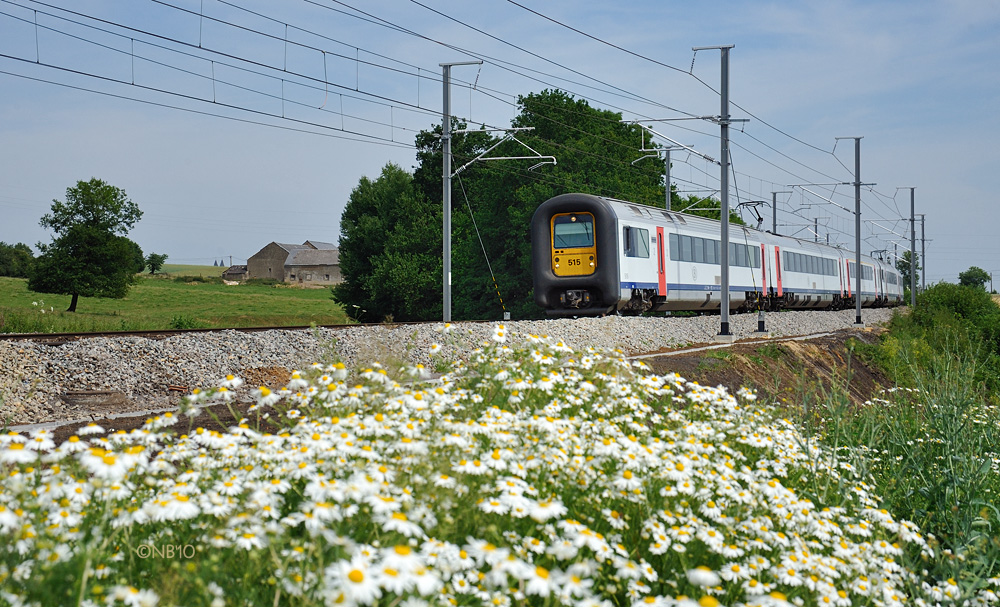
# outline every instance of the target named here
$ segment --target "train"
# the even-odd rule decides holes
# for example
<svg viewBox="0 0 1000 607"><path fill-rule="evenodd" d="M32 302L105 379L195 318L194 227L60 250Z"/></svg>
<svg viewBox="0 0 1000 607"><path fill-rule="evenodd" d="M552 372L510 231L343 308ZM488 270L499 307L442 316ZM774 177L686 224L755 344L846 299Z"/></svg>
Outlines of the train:
<svg viewBox="0 0 1000 607"><path fill-rule="evenodd" d="M721 232L718 220L615 199L580 193L566 193L543 202L534 213L530 226L534 299L551 316L591 316L681 311L718 312L721 307ZM859 298L863 307L895 306L904 303L903 278L890 263L868 256L861 256L861 279L858 285L855 252L811 240L779 235L731 223L729 236L730 312L831 309L854 308Z"/></svg>

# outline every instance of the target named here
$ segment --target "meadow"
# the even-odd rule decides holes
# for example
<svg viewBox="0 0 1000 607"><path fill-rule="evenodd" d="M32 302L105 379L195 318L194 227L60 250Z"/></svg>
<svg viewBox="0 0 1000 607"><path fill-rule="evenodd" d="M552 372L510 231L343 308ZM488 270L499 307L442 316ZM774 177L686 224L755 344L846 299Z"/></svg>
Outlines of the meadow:
<svg viewBox="0 0 1000 607"><path fill-rule="evenodd" d="M150 419L144 428L105 436L102 428L87 426L59 446L44 432L0 436L0 547L0 603L104 605L382 605L420 607L432 605L745 606L992 604L1000 577L971 588L963 578L936 579L922 564L936 557L934 544L919 526L881 505L867 474L852 464L852 453L828 447L743 389L736 396L670 375L657 376L615 352L572 351L552 338L510 335L498 325L493 342L471 352L456 350L443 330L435 379L422 367L378 363L352 370L330 360L296 373L283 390L256 389L256 409L222 432L189 427L186 415L212 403L224 403L240 378L224 377L214 389L193 392L180 412Z"/></svg>
<svg viewBox="0 0 1000 607"><path fill-rule="evenodd" d="M151 276L147 273L139 276L136 284L125 299L81 298L76 313L65 312L71 296L33 293L27 290L27 280L0 276L0 333L109 331L266 326L300 326L344 323L349 321L340 306L332 301L329 289L308 289L290 286L258 284L225 285L218 279L223 269L211 266L166 266L165 273Z"/></svg>

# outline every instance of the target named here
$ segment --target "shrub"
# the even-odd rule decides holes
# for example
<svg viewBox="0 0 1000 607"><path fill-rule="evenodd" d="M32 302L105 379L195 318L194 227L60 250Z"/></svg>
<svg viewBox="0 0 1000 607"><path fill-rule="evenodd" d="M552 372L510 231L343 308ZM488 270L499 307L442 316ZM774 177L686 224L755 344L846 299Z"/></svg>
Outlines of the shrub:
<svg viewBox="0 0 1000 607"><path fill-rule="evenodd" d="M172 317L170 324L171 329L181 330L201 328L200 322L190 317L182 315Z"/></svg>
<svg viewBox="0 0 1000 607"><path fill-rule="evenodd" d="M174 281L180 283L192 283L215 284L223 284L221 276L207 276L196 275L192 276L177 276L173 278Z"/></svg>
<svg viewBox="0 0 1000 607"><path fill-rule="evenodd" d="M252 278L246 280L242 282L243 285L258 286L276 286L284 283L273 278Z"/></svg>

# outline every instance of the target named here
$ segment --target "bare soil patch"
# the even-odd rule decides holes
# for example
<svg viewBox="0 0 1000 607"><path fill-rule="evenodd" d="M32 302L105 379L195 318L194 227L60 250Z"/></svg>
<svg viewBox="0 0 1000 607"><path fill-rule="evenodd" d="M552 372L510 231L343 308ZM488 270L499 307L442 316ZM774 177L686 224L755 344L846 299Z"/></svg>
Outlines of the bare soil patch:
<svg viewBox="0 0 1000 607"><path fill-rule="evenodd" d="M777 402L793 402L806 396L827 394L836 389L844 390L856 406L893 384L882 372L867 365L853 354L850 343L851 339L868 344L874 343L885 329L875 327L862 330L841 330L830 335L806 341L793 341L758 343L737 343L728 348L698 352L667 355L646 360L657 374L677 373L688 380L711 386L723 385L732 392L742 387L756 389L761 397L770 398Z"/></svg>

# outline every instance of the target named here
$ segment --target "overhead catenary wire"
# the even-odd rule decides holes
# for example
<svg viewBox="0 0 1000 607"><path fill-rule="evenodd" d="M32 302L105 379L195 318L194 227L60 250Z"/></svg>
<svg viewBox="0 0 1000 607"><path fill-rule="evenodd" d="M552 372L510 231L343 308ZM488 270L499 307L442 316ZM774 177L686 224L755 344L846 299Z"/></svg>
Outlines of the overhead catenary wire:
<svg viewBox="0 0 1000 607"><path fill-rule="evenodd" d="M167 36L164 36L143 30L139 28L134 28L112 21L104 19L98 19L98 21L111 25L128 29L137 33L141 33L181 44L190 44L178 39ZM174 52L206 61L208 60L190 53L186 53L158 45L147 42L143 42L146 44ZM116 36L125 37L115 32L111 32L102 28L96 28L93 26L76 21L68 20L69 21ZM265 74L258 71L251 70L230 64L226 64L230 67L250 72L256 74L277 79L276 77ZM382 123L383 122L368 120L370 123L377 124L384 126L388 126L391 128L400 128L400 129L413 131L413 129L408 129L405 127L395 127L395 125ZM180 10L185 10L168 3L161 0L152 0L155 2ZM318 87L311 87L319 90L323 90L325 95L328 86L332 84L335 86L341 86L334 83L324 82L324 87L321 89ZM202 50L215 53L216 51L206 46L205 47L204 40L198 50ZM268 95L276 99L280 98L283 102L288 101L294 103L298 103L286 99L283 94L281 97L273 95ZM308 78L308 76L287 71L287 66L283 66L282 70L294 75L300 76ZM258 62L254 62L258 65L272 69L277 69L279 68ZM243 60L244 59L233 55L223 53L219 53L228 57L239 60ZM581 132L580 130L565 124L554 121L561 126L574 129ZM214 18L209 18L217 22L229 24L227 21ZM188 71L187 72L197 77L211 79L203 75L192 73ZM60 19L67 20L65 17L49 14L49 16ZM124 53L126 52L104 45L100 45L113 50ZM619 142L612 140L605 140L616 145L621 145ZM9 0L2 0L5 2L19 6L21 6ZM73 11L66 11L72 14L81 15L83 14ZM251 89L244 89L247 90L252 90L257 93L266 95L268 94ZM36 2L45 6L51 7L53 6L42 2ZM262 14L253 11L249 11L257 16ZM310 86L300 83L294 83L299 86ZM543 119L553 121L546 116L542 116ZM396 106L388 105L390 111ZM324 56L329 51L322 51L321 49L316 49L324 52ZM361 120L367 120L359 117L352 117ZM397 100L393 100L394 102L406 104ZM227 83L238 88L238 85ZM272 36L270 37L274 39L278 39L278 37ZM56 31L60 31L53 28L47 28ZM234 25L234 27L241 27L243 26ZM89 41L99 45L101 44L91 41ZM38 0L30 0L29 1L35 2ZM193 11L186 11L188 12L193 14ZM214 84L216 79L212 79ZM283 86L286 81L282 81ZM608 121L613 121L613 119L608 119ZM256 30L247 30L251 32ZM381 55L379 56L386 57L385 55ZM419 110L423 108L415 108ZM306 47L309 48L316 48L314 47ZM321 107L317 109L322 109L322 104ZM52 8L58 8L57 6ZM65 10L64 8L59 10ZM248 29L247 27L242 29ZM167 67L173 67L172 65ZM185 69L180 71L186 71ZM407 109L406 107L401 109ZM601 117L597 118L601 120ZM394 139L391 136L390 139ZM166 65L161 63L160 63L162 65Z"/></svg>
<svg viewBox="0 0 1000 607"><path fill-rule="evenodd" d="M334 133L325 133L302 128L297 128L257 121L199 110L117 94L30 76L0 69L0 74L21 78L47 84L55 85L84 92L92 93L134 102L206 116L220 118L232 121L279 129L294 132L329 137L357 142L402 148L413 148L414 146L398 142L378 141L367 138L351 137ZM332 128L321 125L315 125L324 128Z"/></svg>
<svg viewBox="0 0 1000 607"><path fill-rule="evenodd" d="M256 15L261 16L265 18L271 19L279 23L283 23L287 29L288 24L283 22L279 20L274 20L274 19L255 11L246 11ZM215 18L211 18L220 23L224 23L229 25L233 25L235 27L240 27L246 30L256 32L256 30L251 30L242 26L234 25L236 24L231 24L227 21ZM178 10L186 10L179 7L177 7L169 3L165 2L161 0L153 0L165 6L169 6ZM316 47L307 47L308 48L313 48L323 53L324 59L328 53L332 53L332 51L328 51L323 49L319 49ZM327 90L331 83L327 82L323 82L324 97L327 93ZM386 58L392 61L399 61L389 57L386 55L376 53L372 53L380 57ZM296 26L290 26L303 31L308 31L310 30L305 30L301 28L297 28ZM411 64L406 64L404 61L399 63L415 67ZM274 39L280 39L280 37L274 36L270 36ZM390 105L390 115L394 106ZM309 85L304 85L300 83L297 83L298 86L307 86ZM271 69L275 69L274 66L266 66ZM45 6L51 6L44 3L39 3ZM328 37L324 37L325 39L336 40ZM370 64L375 65L381 67L385 67L378 64ZM339 41L336 41L337 43L342 44L346 44ZM392 100L399 103L402 103L398 100ZM390 125L390 128L392 128L396 125ZM365 50L370 54L372 51ZM283 40L287 45L287 40ZM305 75L298 74L301 76L305 77ZM262 36L267 34L261 33ZM189 11L187 12L193 13L193 11ZM390 139L394 139L394 137L390 137ZM122 24L115 24L120 26ZM377 120L373 122L378 123ZM200 13L199 16L203 16ZM127 27L126 25L121 27ZM155 33L150 35L156 35ZM484 89L486 87L480 87ZM406 128L404 127L398 127L401 128ZM141 29L137 31L142 31ZM335 87L337 85L334 83ZM410 130L409 128L405 130ZM405 107L402 109L406 109ZM37 0L30 0L35 1ZM107 20L104 21L108 22ZM414 68L419 69L420 68ZM297 44L299 43L294 43ZM241 59L243 58L238 58ZM383 124L385 123L380 123Z"/></svg>
<svg viewBox="0 0 1000 607"><path fill-rule="evenodd" d="M506 0L510 3L558 25L598 42L638 58L660 66L692 77L712 92L719 94L718 90L693 74L694 59L692 58L691 69L685 70L630 50L583 31L525 6L513 0ZM799 143L818 151L833 154L793 136L770 124L734 102L730 103L762 124Z"/></svg>
<svg viewBox="0 0 1000 607"><path fill-rule="evenodd" d="M195 49L263 68L272 70L328 86L355 91L382 101L390 101L404 109L408 109L429 115L437 115L434 111L404 101L350 88L344 85L288 70L288 69L249 59L211 48L200 43L196 45L177 38L134 27L111 20L95 17L76 11L59 7L36 0L25 0L30 2L65 12L80 17L189 48ZM44 15L124 39L131 39L130 37L116 32L54 14L41 11ZM293 43L318 52L385 69L411 75L407 72L370 62L362 62L357 58L336 53L315 47ZM198 55L144 41L144 44L203 61L211 61ZM124 51L50 27L41 27L119 52ZM212 19L220 23L239 28L273 39L280 38L219 19ZM229 67L269 78L281 79L272 75L231 64L224 64ZM174 6L161 0L150 0L181 11L196 14L186 9ZM5 3L23 8L28 8L12 0L0 0ZM17 20L26 21L22 18L4 13ZM370 99L357 98L372 103L379 103ZM295 83L301 86L312 86L301 83ZM316 90L327 90L314 86ZM386 107L392 107L387 102Z"/></svg>
<svg viewBox="0 0 1000 607"><path fill-rule="evenodd" d="M323 92L325 98L329 86L335 86L335 83L330 83L327 78L313 78L312 81L321 84L321 86L315 86L302 82L294 82L291 80L287 80L291 86L307 86ZM410 107L406 107L405 103L399 100L386 97L381 98L392 102L393 103L399 103L399 105L395 105L387 104L391 115L393 108L397 107L401 109L413 110L417 110L426 112L425 108L421 108L419 104L419 97L416 104L410 104ZM415 77L419 80L428 78L428 76L419 73L420 68L415 66L412 64L407 64L404 62L400 62L400 65L405 65L419 71L415 74L406 70L397 69L397 73ZM351 57L343 55L346 58L355 61L357 66L364 65L370 65L382 68L387 67L375 62L367 62L361 59L357 56ZM387 123L376 121L371 121L372 124L375 124L388 127L392 130L390 132L396 128L413 131L402 126L394 124L393 122ZM400 61L380 53L375 53L372 51L365 49L365 53L372 53L373 56L377 56L388 61ZM748 136L756 142L781 155L781 153L761 141L760 139L748 134ZM279 36L272 36L273 39L280 40L284 43L289 44L297 44L297 42L289 41L287 35L283 38ZM168 2L164 2L160 1L159 4L171 7L177 10L185 10L180 7L173 5ZM575 153L583 153L587 151L578 152L572 144L564 145L568 150L571 150ZM282 21L278 21L289 27L303 31L309 31ZM775 167L780 169L780 166L774 163L769 162L762 156L754 154L759 158ZM323 53L324 58L330 51L327 49L320 49L317 47L311 47L319 50L317 52ZM482 84L478 84L477 91L481 92L487 89ZM356 133L359 138L366 138L370 136L365 133ZM244 58L233 55L229 55L234 59L241 61L245 60ZM788 160L802 164L790 157L782 154L782 156ZM622 95L623 98L629 99L635 101L635 96L630 97L626 95ZM326 38L339 44L347 44L328 37ZM390 143L399 143L392 140L395 138L391 135L388 139ZM274 118L277 117L272 113L265 113L264 115ZM199 51L214 52L210 49L200 48ZM267 69L280 69L270 65L266 65ZM307 75L301 74L295 77L309 78ZM812 170L817 170L805 165L801 165L805 168ZM207 103L212 102L199 98L199 101ZM224 20L216 20L220 23L229 24ZM42 6L53 6L45 3L38 3ZM257 13L254 11L249 11L249 12L263 16L262 13ZM205 18L204 14L199 14L199 18L201 19ZM325 129L330 127L326 125L321 125L321 128ZM147 33L145 35L158 36L154 33ZM168 91L161 94L175 94L169 91ZM614 159L605 159L605 161L614 162ZM143 41L143 44L152 44L147 41ZM365 100L371 103L376 103L372 100ZM360 53L360 47L351 47L359 50ZM239 8L229 3L225 4ZM216 79L212 78L208 78L214 82ZM311 121L305 121L305 124L309 124ZM198 14L192 11L188 11L189 13ZM294 103L296 101L289 100L285 100ZM355 133L354 131L346 131L349 133ZM23 6L19 4L13 4L16 6ZM235 69L247 69L238 67ZM278 97L271 95L273 99ZM169 106L169 104L161 104L165 106ZM878 196L878 193L874 192L872 193ZM206 78L202 75L199 75L199 77ZM314 35L320 35L314 32L313 32ZM95 74L94 77L98 77L100 76ZM400 146L403 147L413 147L411 146ZM399 30L402 31L408 31L404 29ZM284 95L280 97L284 100ZM708 134L704 134L702 135L712 136ZM744 147L743 149L749 150L748 148ZM590 77L583 74L584 77ZM207 114L212 115L209 111ZM62 11L66 9L58 9ZM507 95L505 92L501 94ZM366 119L358 117L362 120ZM265 63L260 65L265 66ZM26 10L32 10L31 8ZM117 23L116 26L120 26ZM126 98L124 95L122 98ZM568 126L567 124L562 126ZM343 3L339 3L342 4L347 5ZM865 203L867 208L867 203Z"/></svg>

